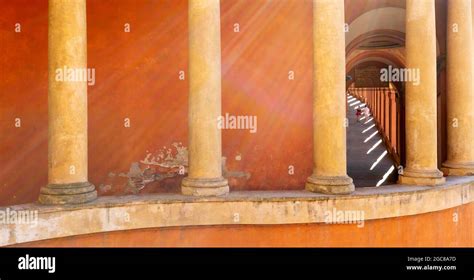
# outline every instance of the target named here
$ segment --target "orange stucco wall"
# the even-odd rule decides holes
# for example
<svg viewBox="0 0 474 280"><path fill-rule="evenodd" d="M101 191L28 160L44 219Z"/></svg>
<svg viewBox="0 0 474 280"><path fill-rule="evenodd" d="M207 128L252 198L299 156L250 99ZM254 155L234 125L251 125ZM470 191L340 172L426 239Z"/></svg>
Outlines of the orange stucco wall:
<svg viewBox="0 0 474 280"><path fill-rule="evenodd" d="M156 246L160 247L175 246L224 246L228 247L253 246L269 246L350 247L354 246L369 247L373 246L396 247L474 247L474 241L473 223L474 217L474 203L463 206L432 213L388 219L366 221L363 227L359 228L355 224L337 225L319 224L256 226L255 225L194 227L149 229L103 233L63 238L20 244L20 246L63 246L67 247L102 246ZM454 222L456 218L458 222Z"/></svg>
<svg viewBox="0 0 474 280"><path fill-rule="evenodd" d="M96 69L96 84L88 87L89 121L89 180L98 187L100 195L123 194L128 180L122 173L127 173L132 163L142 161L148 153L158 153L164 146L168 147L180 142L187 147L187 100L188 80L179 80L179 71L187 71L187 0L145 1L104 1L88 1L88 66ZM312 56L311 1L222 1L221 9L222 29L222 79L223 114L257 116L258 133L253 134L246 130L223 130L223 155L227 157L227 170L250 174L250 178L236 176L229 178L232 189L300 189L311 170L311 99ZM1 11L0 26L1 35L0 126L0 153L2 165L0 169L0 205L10 205L36 201L40 187L47 183L47 0L0 0ZM147 185L143 192L177 191L182 175ZM131 24L131 33L124 33L124 23ZM21 23L21 33L14 33L15 23ZM124 128L124 118L130 118L131 128ZM288 80L288 71L295 71L295 80ZM240 23L240 33L233 32L235 23ZM15 127L15 118L21 118L21 128ZM288 174L288 165L294 165L294 175Z"/></svg>
<svg viewBox="0 0 474 280"><path fill-rule="evenodd" d="M127 194L127 174L132 163L142 161L148 153L157 154L165 146L174 152L172 144L177 142L187 147L187 106L188 80L179 80L179 71L187 71L187 0L148 1L144 0L93 0L87 2L88 46L88 66L96 69L96 84L88 88L89 108L89 180L97 186L100 195ZM257 116L258 133L253 134L246 130L223 130L223 155L227 157L226 170L241 175L228 177L231 190L301 189L312 168L312 110L312 5L311 0L289 1L247 0L222 0L221 5L222 51L222 110L224 114ZM0 115L0 206L24 203L36 201L41 187L47 184L47 0L0 0ZM376 1L346 0L346 21L350 22L363 12L383 6L404 7L404 1L390 0ZM146 185L141 193L178 191L182 174ZM124 33L124 23L130 23L131 33ZM15 23L21 23L21 33L15 33ZM289 71L294 71L295 80L288 80ZM15 118L21 118L21 127L15 127ZM125 118L130 119L131 128L124 127ZM234 32L235 23L240 24L240 32ZM294 175L288 172L290 165L294 167ZM443 14L437 18L443 22Z"/></svg>

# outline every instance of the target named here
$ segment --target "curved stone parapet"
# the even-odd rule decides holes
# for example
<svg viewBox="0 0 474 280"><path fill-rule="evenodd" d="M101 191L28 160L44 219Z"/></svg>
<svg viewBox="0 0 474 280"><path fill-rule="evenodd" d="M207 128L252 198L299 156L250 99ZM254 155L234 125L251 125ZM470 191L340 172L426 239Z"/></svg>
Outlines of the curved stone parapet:
<svg viewBox="0 0 474 280"><path fill-rule="evenodd" d="M8 211L37 211L37 223L21 224L0 224L0 245L5 246L37 241L98 233L142 229L195 226L244 225L275 225L327 223L328 214L337 211L358 211L364 221L415 215L439 211L472 203L474 199L474 177L448 177L447 182L439 187L410 186L392 185L376 188L360 188L350 195L331 195L317 194L306 191L248 191L234 192L222 197L193 197L174 194L157 194L140 196L134 195L118 197L102 197L90 203L78 205L56 205L24 204L0 209L4 213Z"/></svg>

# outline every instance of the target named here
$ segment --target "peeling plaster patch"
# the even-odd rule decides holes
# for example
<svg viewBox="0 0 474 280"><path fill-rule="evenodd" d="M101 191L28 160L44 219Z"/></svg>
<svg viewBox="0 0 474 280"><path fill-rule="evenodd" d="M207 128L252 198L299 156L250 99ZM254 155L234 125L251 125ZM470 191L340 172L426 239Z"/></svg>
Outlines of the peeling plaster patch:
<svg viewBox="0 0 474 280"><path fill-rule="evenodd" d="M142 171L137 169L137 163L132 164L131 171L126 175L129 179L129 189L138 189L135 193L142 189L148 183L187 174L188 168L188 151L187 147L183 146L181 142L173 142L170 149L165 146L156 153L151 153L148 152L144 159L140 161L140 163L148 166L154 166L162 170L163 168L170 171L164 172L156 172L154 168L149 167ZM251 177L251 173L240 171L228 171L226 165L226 157L222 157L222 164L223 176L226 177L244 178L247 180ZM241 160L241 154L238 154L236 159ZM184 168L184 174L179 169ZM133 166L134 172L131 172Z"/></svg>
<svg viewBox="0 0 474 280"><path fill-rule="evenodd" d="M155 153L150 153L146 150L146 155L144 159L137 162L132 163L127 173L122 172L118 174L111 172L108 175L109 178L113 178L117 177L127 178L127 183L124 192L136 194L146 187L147 184L163 180L163 179L176 177L184 175L187 173L188 160L188 152L187 147L184 147L181 142L173 142L170 148L164 147ZM105 192L112 190L112 185L110 184L99 187L100 191Z"/></svg>
<svg viewBox="0 0 474 280"><path fill-rule="evenodd" d="M131 164L128 175L127 176L129 179L127 184L127 188L131 190L132 192L137 193L142 189L145 187L144 179L143 177L143 173L137 161Z"/></svg>
<svg viewBox="0 0 474 280"><path fill-rule="evenodd" d="M118 177L127 178L127 182L125 188L125 193L137 194L150 183L162 181L167 178L175 178L186 175L188 171L188 149L180 142L173 142L170 147L164 146L156 152L150 152L147 150L144 158L138 162L133 162L130 167L128 173L120 172L122 173L108 172L108 178L114 178ZM222 157L222 164L223 176L227 178L233 177L248 180L251 176L250 172L238 171L229 171L226 166L226 157ZM99 190L104 193L111 191L113 187L113 183L99 185ZM236 160L241 160L242 156L239 152L236 157Z"/></svg>
<svg viewBox="0 0 474 280"><path fill-rule="evenodd" d="M118 176L128 178L127 186L126 187L126 192L130 192L136 195L141 190L145 188L147 184L158 181L160 181L166 178L171 178L180 175L176 172L163 173L157 172L155 168L148 167L142 170L138 162L133 162L130 167L128 174L122 173Z"/></svg>
<svg viewBox="0 0 474 280"><path fill-rule="evenodd" d="M111 185L107 185L101 184L100 183L99 188L100 191L105 193L106 192L110 191L112 188L112 186Z"/></svg>

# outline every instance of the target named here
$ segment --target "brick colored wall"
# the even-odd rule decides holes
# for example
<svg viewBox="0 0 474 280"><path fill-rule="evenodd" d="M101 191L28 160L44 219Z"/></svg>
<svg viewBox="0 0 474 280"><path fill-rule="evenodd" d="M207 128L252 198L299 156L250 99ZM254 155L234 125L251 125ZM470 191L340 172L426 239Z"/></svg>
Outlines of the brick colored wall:
<svg viewBox="0 0 474 280"><path fill-rule="evenodd" d="M142 161L148 153L158 153L165 146L170 149L175 142L187 147L187 80L179 80L179 70L187 71L187 0L149 1L105 1L88 1L88 67L96 68L96 85L88 87L89 119L89 180L97 186L101 195L126 194L127 174L132 163ZM312 55L311 1L222 1L222 79L223 113L258 116L258 133L253 134L245 130L223 130L223 155L227 157L227 169L238 174L250 174L250 178L237 176L229 178L232 189L301 189L311 169L311 98ZM41 187L47 182L47 0L24 0L14 1L0 0L2 9L0 23L1 38L0 125L0 151L2 166L0 170L0 205L10 205L36 201ZM182 176L175 176L148 185L142 192L160 192L177 191ZM14 26L18 21L22 27L22 33L14 33ZM124 23L131 23L131 33L124 33ZM288 80L288 71L295 71L295 81ZM234 23L240 23L240 33L233 33ZM124 118L130 118L131 128L124 128ZM295 175L288 175L288 165L294 165ZM15 128L15 118L21 118L21 128Z"/></svg>

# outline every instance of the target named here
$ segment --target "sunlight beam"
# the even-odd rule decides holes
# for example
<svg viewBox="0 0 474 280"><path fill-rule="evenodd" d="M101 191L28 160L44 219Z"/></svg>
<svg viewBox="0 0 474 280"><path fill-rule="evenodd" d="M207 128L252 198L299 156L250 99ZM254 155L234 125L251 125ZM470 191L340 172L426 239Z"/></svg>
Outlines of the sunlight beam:
<svg viewBox="0 0 474 280"><path fill-rule="evenodd" d="M351 107L360 103L362 102L358 100L358 101L351 103L350 106Z"/></svg>
<svg viewBox="0 0 474 280"><path fill-rule="evenodd" d="M366 154L370 154L374 149L382 143L382 139L381 139L373 145L367 152Z"/></svg>
<svg viewBox="0 0 474 280"><path fill-rule="evenodd" d="M372 171L378 164L387 154L388 152L385 150L377 159L372 165L370 169Z"/></svg>
<svg viewBox="0 0 474 280"><path fill-rule="evenodd" d="M364 140L364 143L366 143L378 133L378 131L375 131L374 133L369 136L369 137Z"/></svg>
<svg viewBox="0 0 474 280"><path fill-rule="evenodd" d="M390 174L392 173L395 168L393 165L392 165L388 171L384 174L382 179L377 182L376 187L378 187L384 183L387 179Z"/></svg>
<svg viewBox="0 0 474 280"><path fill-rule="evenodd" d="M362 131L363 134L370 130L374 127L375 127L375 124L372 125L366 129Z"/></svg>

